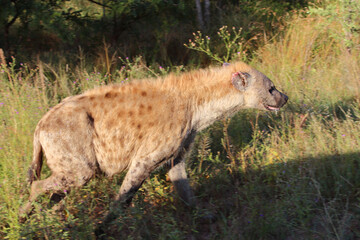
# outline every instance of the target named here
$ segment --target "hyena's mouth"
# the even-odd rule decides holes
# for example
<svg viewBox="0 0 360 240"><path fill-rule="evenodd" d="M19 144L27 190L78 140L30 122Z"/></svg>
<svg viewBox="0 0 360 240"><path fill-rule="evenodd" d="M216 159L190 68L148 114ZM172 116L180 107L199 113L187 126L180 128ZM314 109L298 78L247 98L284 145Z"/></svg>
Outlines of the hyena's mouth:
<svg viewBox="0 0 360 240"><path fill-rule="evenodd" d="M269 105L263 104L265 108L266 109L270 111L279 111L280 109L280 107L271 106Z"/></svg>

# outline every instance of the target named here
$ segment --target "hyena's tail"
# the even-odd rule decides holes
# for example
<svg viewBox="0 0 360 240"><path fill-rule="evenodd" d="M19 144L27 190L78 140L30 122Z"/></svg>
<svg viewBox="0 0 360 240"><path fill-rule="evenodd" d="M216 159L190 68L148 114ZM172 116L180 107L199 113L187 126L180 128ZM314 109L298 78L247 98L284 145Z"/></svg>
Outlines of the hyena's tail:
<svg viewBox="0 0 360 240"><path fill-rule="evenodd" d="M41 144L39 140L39 133L38 135L36 131L34 135L33 146L33 159L30 167L28 171L28 181L31 186L32 182L40 178L40 175L43 162L43 153Z"/></svg>

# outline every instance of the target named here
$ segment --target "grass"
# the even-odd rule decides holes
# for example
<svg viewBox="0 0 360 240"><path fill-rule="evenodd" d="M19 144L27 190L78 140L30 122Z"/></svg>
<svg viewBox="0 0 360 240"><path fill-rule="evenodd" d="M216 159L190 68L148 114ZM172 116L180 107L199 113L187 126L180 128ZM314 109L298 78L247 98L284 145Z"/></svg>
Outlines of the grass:
<svg viewBox="0 0 360 240"><path fill-rule="evenodd" d="M115 239L360 239L360 114L359 101L360 57L360 37L354 33L350 50L348 41L342 41L343 34L347 29L339 22L312 10L305 18L300 14L293 17L282 34L259 49L251 64L274 80L275 84L289 96L291 102L278 114L253 111L243 111L232 118L231 122L224 120L217 123L197 136L196 145L188 163L188 172L198 200L199 209L191 211L179 200L166 176L166 169L161 169L151 176L136 195L131 208L119 211L119 217L110 229L109 236ZM1 67L0 72L0 239L94 239L94 229L106 212L121 183L122 175L108 180L101 176L92 180L85 187L69 192L61 212L53 212L48 196L44 196L36 202L34 215L24 224L19 224L17 213L19 207L28 195L26 172L32 157L32 135L37 122L44 113L63 98L103 84L165 74L171 71L183 72L183 67L148 67L138 58L133 60L123 59L124 67L110 74L102 75L94 69L86 69L85 65L70 68L65 65L53 66L38 62L37 67L13 63ZM217 214L217 222L207 223L203 217L209 213ZM342 2L327 1L336 11ZM41 177L49 176L49 171L45 166Z"/></svg>

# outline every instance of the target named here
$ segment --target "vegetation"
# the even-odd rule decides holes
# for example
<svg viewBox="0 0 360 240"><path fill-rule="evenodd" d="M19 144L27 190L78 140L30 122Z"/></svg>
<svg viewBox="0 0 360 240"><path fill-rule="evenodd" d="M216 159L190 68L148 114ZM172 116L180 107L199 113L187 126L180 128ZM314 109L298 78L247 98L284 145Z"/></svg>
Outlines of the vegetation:
<svg viewBox="0 0 360 240"><path fill-rule="evenodd" d="M254 1L243 0L235 1L219 1L207 0L209 5L200 4L197 10L194 0L186 0L182 1L174 0L167 1L131 0L81 0L77 1L55 0L50 1L32 0L24 1L13 0L9 1L1 1L0 28L4 30L0 35L0 44L8 57L14 56L23 62L29 62L38 58L46 62L58 62L77 65L85 59L91 64L91 70L94 65L103 73L119 68L122 64L118 57L126 57L133 58L140 55L147 64L176 65L196 63L208 64L205 58L200 58L182 45L201 27L198 18L202 19L204 14L208 12L207 21L201 30L204 34L213 35L218 29L224 25L243 29L242 36L247 40L264 34L271 35L276 29L280 29L284 18L290 11L306 6L309 0L288 0L276 1L272 0ZM252 41L253 45L258 46L261 41ZM198 10L204 13L199 15Z"/></svg>
<svg viewBox="0 0 360 240"><path fill-rule="evenodd" d="M360 5L357 1L345 0L324 0L303 10L299 10L281 20L282 29L275 34L272 28L266 28L273 36L271 40L254 30L232 25L213 32L196 33L191 42L184 40L181 44L206 53L197 58L195 54L178 67L173 59L156 57L150 61L148 56L139 57L139 53L119 58L114 53L106 38L103 42L104 61L100 63L83 47L74 61L66 60L71 53L66 52L63 60L51 62L45 59L46 53L42 53L37 61L25 63L18 60L26 58L21 54L16 58L5 59L0 51L0 176L0 239L94 239L94 229L106 212L124 176L117 176L110 180L102 177L93 179L84 187L68 193L62 210L52 210L49 196L45 196L35 203L36 208L30 219L23 224L18 223L18 208L28 196L28 187L26 183L26 172L32 157L32 135L37 122L46 111L67 96L79 93L93 87L114 82L130 81L136 78L155 77L172 72L180 72L212 61L245 60L271 78L279 88L289 96L290 101L284 109L277 114L250 110L241 112L230 120L219 121L199 135L188 163L188 172L197 197L199 207L195 210L188 209L178 198L166 176L166 169L161 169L150 177L135 196L132 207L119 211L119 217L108 234L116 239L360 239L360 234L360 81ZM214 213L218 219L214 222L206 222L207 213ZM49 170L45 167L41 177L49 176ZM135 4L142 1L121 1ZM155 6L163 1L152 1ZM263 24L272 24L269 18ZM229 15L236 21L236 15ZM56 4L62 1L49 1Z"/></svg>

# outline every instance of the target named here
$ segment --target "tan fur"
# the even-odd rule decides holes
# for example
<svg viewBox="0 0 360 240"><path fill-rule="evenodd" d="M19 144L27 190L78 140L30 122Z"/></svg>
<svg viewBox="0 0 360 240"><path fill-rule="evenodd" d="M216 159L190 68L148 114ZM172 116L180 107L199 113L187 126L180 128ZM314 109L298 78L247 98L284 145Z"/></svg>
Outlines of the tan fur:
<svg viewBox="0 0 360 240"><path fill-rule="evenodd" d="M128 84L105 86L88 91L80 95L67 98L44 115L35 130L34 145L36 149L30 175L34 178L31 171L38 171L41 164L38 154L41 145L47 158L47 163L53 174L50 178L33 183L30 201L34 200L41 192L76 186L81 186L90 179L98 168L109 176L128 170L127 174L121 187L117 200L121 202L128 202L144 180L156 168L172 158L175 164L169 174L181 196L186 202L191 203L193 197L186 178L185 167L183 156L190 145L196 132L203 129L224 115L231 114L241 109L250 107L264 109L264 104L281 107L286 101L285 97L279 93L277 97L269 96L269 87L272 83L266 76L243 63L239 62L226 67L222 67L198 70L178 75L171 74L163 78L134 81ZM248 87L246 81L238 84L243 84L247 91L239 91L234 85L234 73L240 72L250 74ZM28 202L26 211L30 206Z"/></svg>

